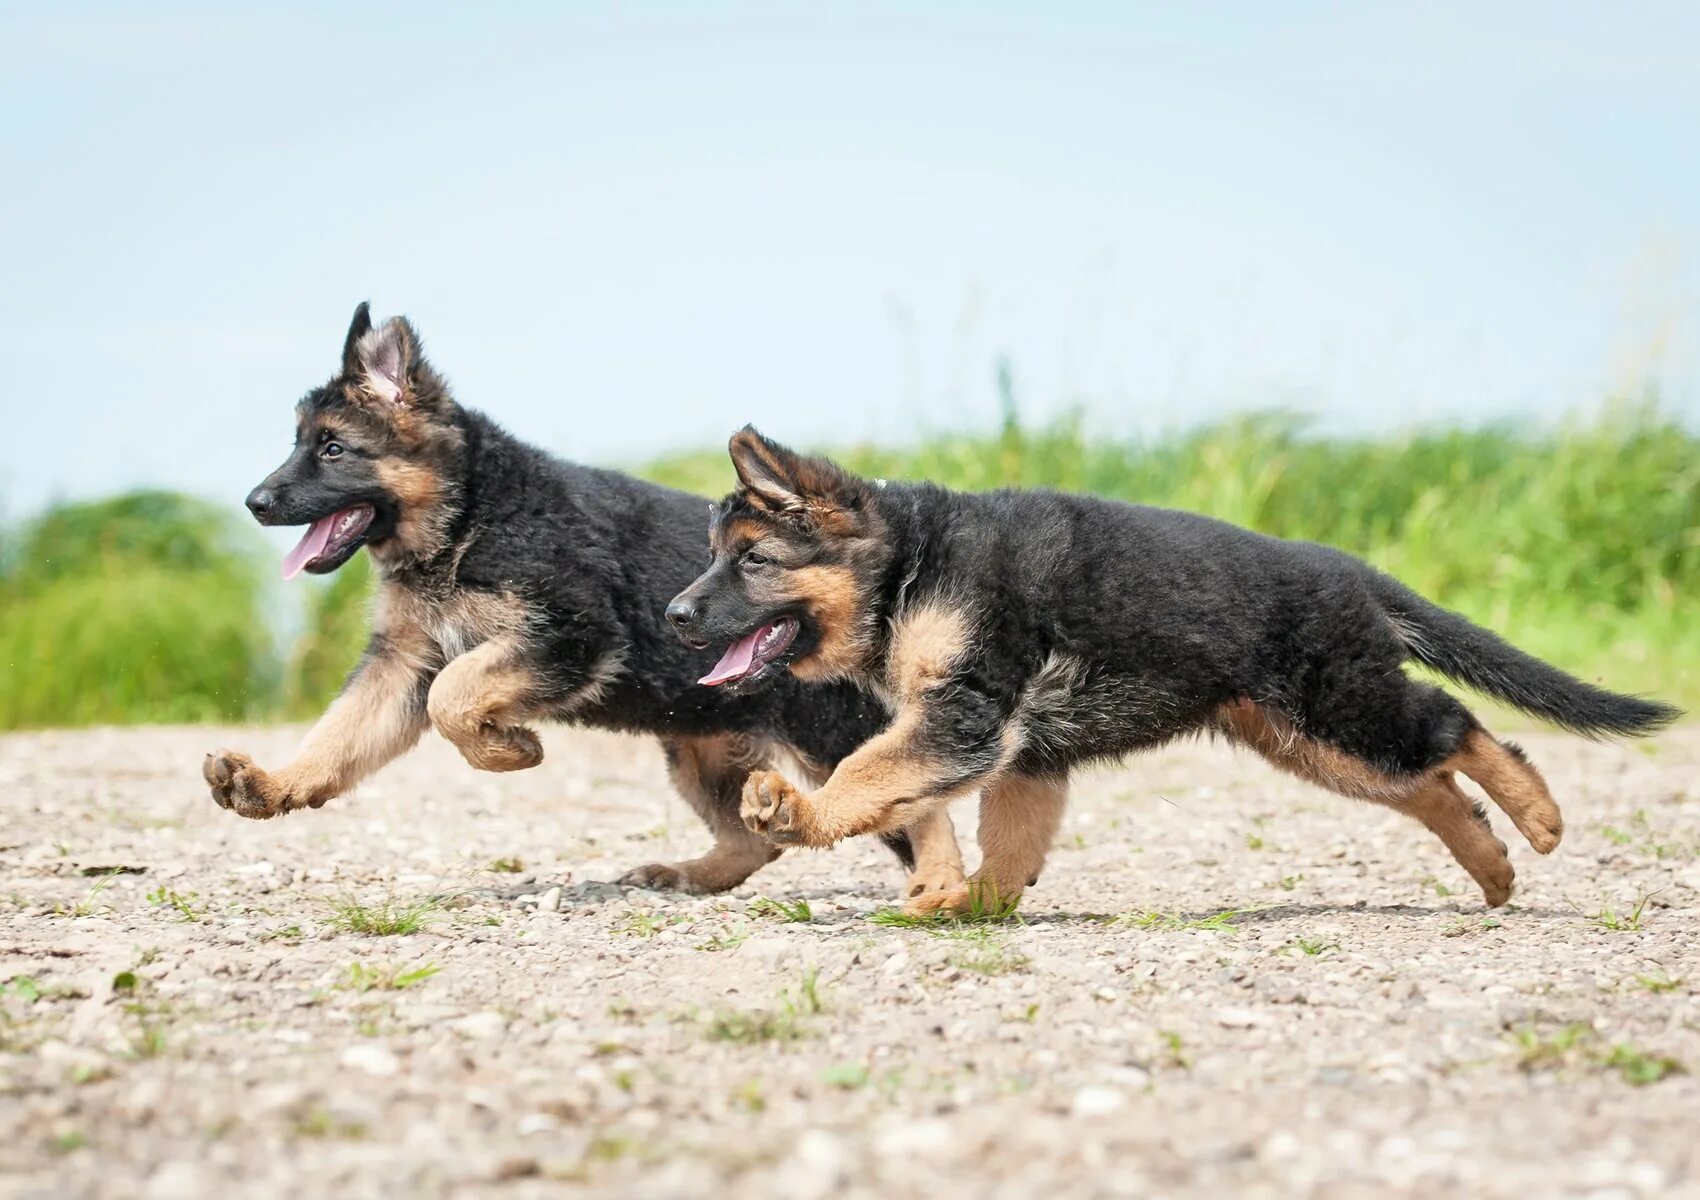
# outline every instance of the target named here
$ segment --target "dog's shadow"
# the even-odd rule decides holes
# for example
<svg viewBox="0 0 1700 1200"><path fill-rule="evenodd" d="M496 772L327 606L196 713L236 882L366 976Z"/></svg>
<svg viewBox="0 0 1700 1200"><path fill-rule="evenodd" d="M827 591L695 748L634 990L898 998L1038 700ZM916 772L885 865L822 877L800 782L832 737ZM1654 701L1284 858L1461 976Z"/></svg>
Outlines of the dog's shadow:
<svg viewBox="0 0 1700 1200"><path fill-rule="evenodd" d="M1545 907L1527 908L1512 904L1498 910L1458 903L1431 906L1407 903L1374 905L1362 900L1342 903L1286 903L1250 907L1170 911L1157 909L1126 912L1097 912L1058 910L1020 910L1005 919L971 919L961 924L1005 925L1012 928L1093 926L1132 932L1198 930L1224 932L1293 920L1324 918L1371 918L1418 922L1442 918L1510 921L1524 919L1546 921L1575 919L1576 912ZM853 907L813 913L804 924L826 927L877 925L882 927L947 928L959 924L948 919L911 921L901 916L902 898L866 881L848 881L846 886L788 889L778 898L788 903L852 901ZM662 906L690 897L597 880L575 882L540 880L470 889L463 894L478 900L511 903L526 895L541 895L559 886L561 910L591 910L612 903L652 897ZM726 896L729 909L746 907L762 897L758 894Z"/></svg>

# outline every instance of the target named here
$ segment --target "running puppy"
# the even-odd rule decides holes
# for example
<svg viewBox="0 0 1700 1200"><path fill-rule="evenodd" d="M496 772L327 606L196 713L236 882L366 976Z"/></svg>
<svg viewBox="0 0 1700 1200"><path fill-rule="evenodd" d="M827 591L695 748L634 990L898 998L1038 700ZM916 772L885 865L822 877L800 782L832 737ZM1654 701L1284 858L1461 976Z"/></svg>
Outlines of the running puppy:
<svg viewBox="0 0 1700 1200"><path fill-rule="evenodd" d="M929 484L878 486L819 458L799 456L746 427L729 444L740 484L714 518L711 567L669 606L669 619L692 642L729 645L711 682L852 679L882 698L892 725L844 760L821 789L807 796L773 770L752 773L741 806L746 825L777 845L830 846L843 837L899 828L964 793L979 791L983 863L968 887L912 900L913 912L1010 904L1037 879L1061 818L1070 768L1205 730L1252 749L1283 769L1342 794L1384 804L1417 819L1441 839L1495 907L1509 900L1514 874L1504 846L1453 778L1461 771L1485 790L1539 853L1553 850L1563 820L1540 775L1515 747L1494 739L1452 695L1404 675L1409 659L1584 736L1645 734L1679 715L1667 705L1610 693L1573 679L1335 549L1261 536L1202 516L1045 491L952 492Z"/></svg>
<svg viewBox="0 0 1700 1200"><path fill-rule="evenodd" d="M733 888L779 853L739 821L738 803L749 771L790 759L819 778L886 723L885 715L850 684L806 691L796 683L758 695L696 685L706 661L669 634L661 610L701 565L705 500L611 472L566 463L513 438L481 414L459 406L421 353L418 335L402 317L375 329L362 303L346 335L340 372L297 404L294 451L246 500L261 524L308 526L284 564L284 574L335 572L364 546L381 578L370 644L341 694L307 736L293 763L271 772L230 750L206 758L202 772L219 806L258 819L326 803L412 746L432 726L478 770L509 771L536 766L543 752L531 722L564 721L661 737L674 783L716 837L711 852L691 861L638 867L620 882L703 893ZM908 834L894 826L882 835L912 872L908 893L961 886L960 855L943 813Z"/></svg>

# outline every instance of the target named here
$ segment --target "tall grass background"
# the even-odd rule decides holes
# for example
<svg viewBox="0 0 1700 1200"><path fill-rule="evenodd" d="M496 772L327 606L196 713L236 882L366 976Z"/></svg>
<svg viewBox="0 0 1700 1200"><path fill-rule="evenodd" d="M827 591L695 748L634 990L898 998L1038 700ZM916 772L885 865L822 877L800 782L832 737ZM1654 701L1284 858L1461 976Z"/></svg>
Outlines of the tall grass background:
<svg viewBox="0 0 1700 1200"><path fill-rule="evenodd" d="M1651 692L1691 705L1700 699L1700 624L1687 611L1700 579L1700 438L1649 404L1618 404L1544 431L1504 426L1377 437L1317 436L1290 414L1257 413L1151 441L1092 437L1075 418L1027 428L1008 406L1000 429L986 435L932 436L908 448L826 447L848 466L872 477L931 480L954 488L1048 487L1200 511L1273 535L1324 542L1354 553L1570 671L1623 690ZM0 539L0 728L143 722L285 719L312 715L333 696L364 642L372 579L363 554L331 580L307 583L305 633L284 645L265 616L277 608L273 564L233 503L228 509L168 493L146 492L54 509ZM726 491L732 477L723 451L715 449L654 462L636 474L712 496Z"/></svg>

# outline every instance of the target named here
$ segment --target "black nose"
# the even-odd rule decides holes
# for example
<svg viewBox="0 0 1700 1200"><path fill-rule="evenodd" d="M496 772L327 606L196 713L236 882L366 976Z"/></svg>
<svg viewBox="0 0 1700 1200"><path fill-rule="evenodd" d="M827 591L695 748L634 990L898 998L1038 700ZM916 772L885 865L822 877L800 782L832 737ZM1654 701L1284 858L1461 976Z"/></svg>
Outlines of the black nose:
<svg viewBox="0 0 1700 1200"><path fill-rule="evenodd" d="M699 616L699 610L693 602L681 596L674 599L665 610L666 619L681 633L688 633L694 628Z"/></svg>
<svg viewBox="0 0 1700 1200"><path fill-rule="evenodd" d="M256 518L263 519L271 513L276 503L276 494L262 485L254 489L246 499L246 506Z"/></svg>

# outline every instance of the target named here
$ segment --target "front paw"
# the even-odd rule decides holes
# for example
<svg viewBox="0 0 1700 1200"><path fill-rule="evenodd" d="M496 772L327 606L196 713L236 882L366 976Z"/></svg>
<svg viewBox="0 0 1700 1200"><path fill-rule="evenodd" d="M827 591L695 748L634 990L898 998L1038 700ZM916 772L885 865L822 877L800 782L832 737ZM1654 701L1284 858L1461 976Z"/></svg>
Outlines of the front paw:
<svg viewBox="0 0 1700 1200"><path fill-rule="evenodd" d="M216 803L221 807L253 819L269 818L295 807L287 791L262 769L254 765L249 757L239 753L226 751L207 755L203 763L203 776Z"/></svg>
<svg viewBox="0 0 1700 1200"><path fill-rule="evenodd" d="M810 810L808 798L779 773L772 771L754 771L747 778L744 785L740 816L747 828L770 843L783 846L815 844L810 835Z"/></svg>

